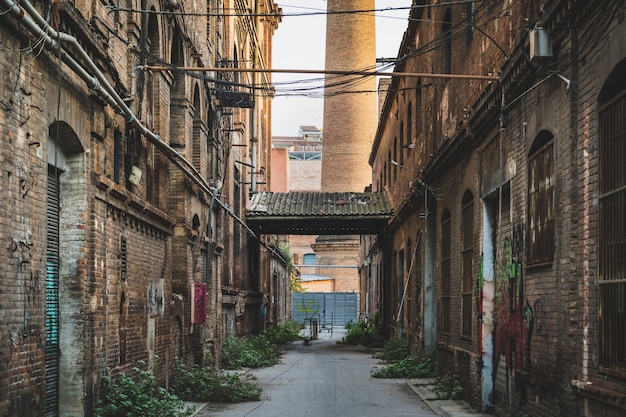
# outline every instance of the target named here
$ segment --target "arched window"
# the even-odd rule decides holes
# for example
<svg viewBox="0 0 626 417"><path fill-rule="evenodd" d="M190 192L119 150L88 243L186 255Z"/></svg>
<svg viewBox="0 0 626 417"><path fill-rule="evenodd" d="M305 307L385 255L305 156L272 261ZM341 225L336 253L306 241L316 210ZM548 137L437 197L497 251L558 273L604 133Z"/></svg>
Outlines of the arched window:
<svg viewBox="0 0 626 417"><path fill-rule="evenodd" d="M473 316L472 312L473 270L474 249L473 200L473 195L469 190L465 192L462 202L461 213L461 274L462 320L462 335L466 337L472 337L472 332Z"/></svg>
<svg viewBox="0 0 626 417"><path fill-rule="evenodd" d="M554 197L555 193L554 180L554 156L553 135L549 132L544 130L538 134L531 148L528 161L528 247L527 260L529 264L536 264L553 261L555 248L555 218Z"/></svg>

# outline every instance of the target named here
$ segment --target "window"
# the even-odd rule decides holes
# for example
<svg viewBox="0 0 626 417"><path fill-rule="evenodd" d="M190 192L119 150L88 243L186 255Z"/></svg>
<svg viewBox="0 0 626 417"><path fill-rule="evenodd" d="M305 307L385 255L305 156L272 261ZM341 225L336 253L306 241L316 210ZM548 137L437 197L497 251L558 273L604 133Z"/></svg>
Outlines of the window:
<svg viewBox="0 0 626 417"><path fill-rule="evenodd" d="M461 234L462 255L461 260L462 264L461 269L462 285L461 289L462 303L462 336L471 337L472 333L472 308L473 258L474 254L473 247L474 243L473 222L473 196L470 191L466 191L462 201Z"/></svg>
<svg viewBox="0 0 626 417"><path fill-rule="evenodd" d="M442 297L442 330L445 334L450 332L450 320L451 298L451 226L450 211L446 209L442 214L441 225L441 275Z"/></svg>
<svg viewBox="0 0 626 417"><path fill-rule="evenodd" d="M409 101L407 109L407 118L406 139L406 143L407 149L411 149L411 146L413 146L414 139L413 138L413 116L412 103L413 102Z"/></svg>
<svg viewBox="0 0 626 417"><path fill-rule="evenodd" d="M553 136L549 131L541 131L535 140L529 156L528 179L528 249L527 260L530 265L552 261L554 257L555 245L555 227L554 195L555 191L554 184L554 175Z"/></svg>
<svg viewBox="0 0 626 417"><path fill-rule="evenodd" d="M399 133L400 139L400 144L399 151L400 155L399 156L400 160L399 161L400 165L404 165L404 152L405 144L404 129L404 125L402 121L400 124L400 135Z"/></svg>
<svg viewBox="0 0 626 417"><path fill-rule="evenodd" d="M397 148L398 144L397 137L394 137L393 148L393 160L397 162L398 161L397 154ZM397 178L397 174L398 168L396 164L394 164L393 169L393 180L395 181Z"/></svg>
<svg viewBox="0 0 626 417"><path fill-rule="evenodd" d="M422 88L421 79L419 79L415 91L415 137L418 138L421 132L421 118L422 108L421 104L422 100L421 101Z"/></svg>
<svg viewBox="0 0 626 417"><path fill-rule="evenodd" d="M442 38L444 46L443 49L443 59L444 59L442 72L449 75L452 71L452 33L451 28L452 30L451 8L447 8L445 13L444 18L442 25Z"/></svg>
<svg viewBox="0 0 626 417"><path fill-rule="evenodd" d="M405 254L404 250L400 250L398 253L396 269L398 292L399 312L397 320L398 320L398 326L403 329L404 326L404 303L406 302L405 285L404 269L405 259Z"/></svg>
<svg viewBox="0 0 626 417"><path fill-rule="evenodd" d="M308 253L303 255L303 261L304 265L315 265L316 263L316 255L313 253Z"/></svg>
<svg viewBox="0 0 626 417"><path fill-rule="evenodd" d="M598 308L599 330L599 363L602 372L617 374L620 378L626 376L626 221L624 217L626 210L626 170L623 165L626 158L626 80L623 76L626 66L626 59L614 69L601 91L599 103L599 267L599 303Z"/></svg>
<svg viewBox="0 0 626 417"><path fill-rule="evenodd" d="M465 4L464 17L465 34L465 38L466 50L469 45L473 39L474 31L475 27L474 26L474 19L475 7L474 0Z"/></svg>
<svg viewBox="0 0 626 417"><path fill-rule="evenodd" d="M119 184L120 182L123 155L122 154L122 147L123 137L122 132L118 129L114 129L114 147L113 151L114 155L113 168L113 179L115 183Z"/></svg>

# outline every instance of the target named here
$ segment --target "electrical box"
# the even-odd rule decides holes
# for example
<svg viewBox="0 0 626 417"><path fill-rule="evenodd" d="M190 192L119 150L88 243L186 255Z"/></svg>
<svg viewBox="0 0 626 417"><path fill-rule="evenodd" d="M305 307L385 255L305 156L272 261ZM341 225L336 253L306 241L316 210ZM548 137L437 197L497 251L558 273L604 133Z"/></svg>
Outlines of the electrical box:
<svg viewBox="0 0 626 417"><path fill-rule="evenodd" d="M542 27L538 26L533 29L529 32L530 51L529 55L531 60L544 58L548 58L553 56L552 46L551 41L546 31Z"/></svg>

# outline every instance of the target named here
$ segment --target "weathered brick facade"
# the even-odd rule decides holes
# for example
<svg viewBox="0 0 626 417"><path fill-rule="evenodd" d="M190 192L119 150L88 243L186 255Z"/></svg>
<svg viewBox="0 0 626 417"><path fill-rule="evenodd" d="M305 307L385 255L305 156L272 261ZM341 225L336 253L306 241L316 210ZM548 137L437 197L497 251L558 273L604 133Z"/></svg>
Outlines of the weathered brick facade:
<svg viewBox="0 0 626 417"><path fill-rule="evenodd" d="M2 166L0 230L5 237L7 258L0 268L0 326L4 331L0 348L0 416L92 416L104 375L130 371L142 361L151 367L158 383L166 387L173 383L175 359L201 364L209 351L217 362L221 343L238 320L240 335L284 322L289 313L289 276L284 260L273 250L261 252L261 244L274 249L245 228L243 215L253 172L269 169L270 124L260 122L271 116L270 97L258 98L254 108L236 106L232 100L252 82L269 85L268 75L251 76L218 71L179 72L176 67L229 67L253 65L259 67L271 65L271 40L281 12L273 1L256 2L257 12L273 16L262 20L249 16L249 2L216 0L207 3L208 16L184 14L194 7L184 0L173 5L148 0L140 10L111 8L99 2L60 2L50 13L47 2L2 0L0 64L0 129L4 142L0 155ZM250 36L239 34L254 28L256 43L249 44ZM227 316L231 293L236 314ZM236 168L236 160L249 164ZM51 17L53 28L42 17Z"/></svg>
<svg viewBox="0 0 626 417"><path fill-rule="evenodd" d="M363 276L371 312L379 311L388 334L402 334L416 350L436 349L440 374L453 373L462 385L464 397L479 408L538 416L573 415L622 415L626 406L626 375L624 371L624 321L619 318L625 305L612 295L623 290L616 280L623 279L619 241L624 238L622 219L612 215L615 205L610 196L620 194L621 174L624 113L620 101L626 87L626 26L624 2L610 0L595 2L554 0L537 2L491 1L445 6L416 1L398 59L397 72L425 74L420 77L393 77L385 102L370 159L373 169L373 190L386 190L396 210L385 239L362 239ZM536 43L545 39L551 50ZM494 74L498 79L479 79Z"/></svg>

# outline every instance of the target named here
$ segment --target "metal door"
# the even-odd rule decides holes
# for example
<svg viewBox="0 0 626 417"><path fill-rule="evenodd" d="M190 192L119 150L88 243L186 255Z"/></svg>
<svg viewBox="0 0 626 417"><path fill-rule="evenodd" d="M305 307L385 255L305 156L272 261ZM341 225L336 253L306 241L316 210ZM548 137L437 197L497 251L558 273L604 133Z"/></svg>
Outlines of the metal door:
<svg viewBox="0 0 626 417"><path fill-rule="evenodd" d="M45 384L46 388L45 401L45 417L56 417L58 413L59 359L59 263L60 259L59 246L59 183L57 170L49 166L47 197L47 245L46 268L46 314L45 318L46 328L45 359Z"/></svg>

